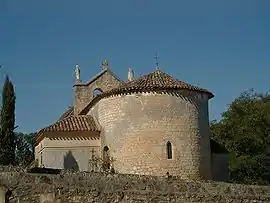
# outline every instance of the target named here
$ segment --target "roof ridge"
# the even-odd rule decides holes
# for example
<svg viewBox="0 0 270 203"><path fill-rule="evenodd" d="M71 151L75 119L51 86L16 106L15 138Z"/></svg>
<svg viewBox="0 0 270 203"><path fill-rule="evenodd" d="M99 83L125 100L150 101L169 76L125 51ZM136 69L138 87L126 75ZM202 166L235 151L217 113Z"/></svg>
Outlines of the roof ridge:
<svg viewBox="0 0 270 203"><path fill-rule="evenodd" d="M62 113L58 120L61 120L71 115L73 115L74 111L74 106L70 106L64 111L66 112Z"/></svg>
<svg viewBox="0 0 270 203"><path fill-rule="evenodd" d="M60 123L70 119L77 118L83 118L83 117L87 118L87 117L91 118L91 116L89 115L71 115L69 116L68 116L62 119L63 120L59 120L55 123L51 125L53 125L57 123Z"/></svg>
<svg viewBox="0 0 270 203"><path fill-rule="evenodd" d="M85 85L89 85L90 84L99 77L103 74L109 69L107 68L106 68L102 70L87 81L86 81Z"/></svg>
<svg viewBox="0 0 270 203"><path fill-rule="evenodd" d="M108 67L105 68L98 73L89 80L84 84L82 85L88 85L90 84L105 73L108 72L112 74L116 79L123 83L123 82L119 77L114 74L112 70Z"/></svg>

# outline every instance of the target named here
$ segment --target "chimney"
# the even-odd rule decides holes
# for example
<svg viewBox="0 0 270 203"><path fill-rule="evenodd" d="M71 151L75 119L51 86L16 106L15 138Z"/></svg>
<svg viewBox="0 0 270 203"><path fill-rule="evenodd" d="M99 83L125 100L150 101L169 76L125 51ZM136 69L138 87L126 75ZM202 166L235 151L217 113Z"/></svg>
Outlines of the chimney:
<svg viewBox="0 0 270 203"><path fill-rule="evenodd" d="M128 81L133 81L135 79L134 76L134 72L130 67L128 70Z"/></svg>

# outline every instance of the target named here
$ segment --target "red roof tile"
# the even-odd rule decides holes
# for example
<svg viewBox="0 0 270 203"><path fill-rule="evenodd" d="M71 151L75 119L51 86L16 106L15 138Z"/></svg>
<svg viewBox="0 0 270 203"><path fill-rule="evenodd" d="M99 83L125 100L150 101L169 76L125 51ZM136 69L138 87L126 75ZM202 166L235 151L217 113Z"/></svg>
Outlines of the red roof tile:
<svg viewBox="0 0 270 203"><path fill-rule="evenodd" d="M134 92L139 91L145 91L166 90L186 90L195 91L203 93L208 94L209 98L209 99L215 96L209 91L200 87L191 85L182 81L180 81L165 73L159 70L140 77L139 78L132 81L129 81L118 87L105 92L97 96L82 110L80 114L82 115L86 113L92 105L101 99L110 95Z"/></svg>
<svg viewBox="0 0 270 203"><path fill-rule="evenodd" d="M94 121L92 117L88 115L82 115L78 116L69 116L63 119L56 122L56 123L49 126L40 130L35 138L36 141L35 144L36 145L43 139L45 131L46 132L65 132L92 131L99 132L98 128L96 126ZM71 135L66 135L69 136Z"/></svg>
<svg viewBox="0 0 270 203"><path fill-rule="evenodd" d="M92 117L87 115L81 115L79 116L69 116L63 119L58 121L54 124L42 129L41 130L40 132L62 131L98 131L98 130Z"/></svg>
<svg viewBox="0 0 270 203"><path fill-rule="evenodd" d="M116 93L124 91L141 90L150 89L185 89L193 91L198 91L200 92L209 94L210 97L214 97L212 93L205 89L199 88L201 87L191 85L182 81L180 81L165 73L159 70L140 77L136 80L127 82L119 87L112 90L108 92L115 93Z"/></svg>

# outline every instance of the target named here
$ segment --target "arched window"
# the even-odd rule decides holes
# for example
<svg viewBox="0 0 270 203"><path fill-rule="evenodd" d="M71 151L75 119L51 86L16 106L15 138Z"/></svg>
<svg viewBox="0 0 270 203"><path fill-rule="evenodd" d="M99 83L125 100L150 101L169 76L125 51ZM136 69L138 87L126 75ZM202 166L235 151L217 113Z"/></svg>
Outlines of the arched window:
<svg viewBox="0 0 270 203"><path fill-rule="evenodd" d="M103 150L105 151L103 152L108 152L109 150L108 146L105 146Z"/></svg>
<svg viewBox="0 0 270 203"><path fill-rule="evenodd" d="M110 169L110 159L109 150L108 146L105 146L103 149L103 168L106 169Z"/></svg>
<svg viewBox="0 0 270 203"><path fill-rule="evenodd" d="M167 142L167 147L166 145L167 149L167 157L168 159L172 159L172 146L170 142Z"/></svg>
<svg viewBox="0 0 270 203"><path fill-rule="evenodd" d="M103 92L100 88L96 88L93 93L94 98L95 97Z"/></svg>

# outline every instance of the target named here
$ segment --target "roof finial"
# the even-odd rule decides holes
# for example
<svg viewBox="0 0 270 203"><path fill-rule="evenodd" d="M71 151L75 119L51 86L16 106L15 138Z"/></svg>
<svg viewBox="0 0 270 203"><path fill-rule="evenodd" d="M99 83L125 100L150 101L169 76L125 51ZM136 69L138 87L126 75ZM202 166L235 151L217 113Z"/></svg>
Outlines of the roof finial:
<svg viewBox="0 0 270 203"><path fill-rule="evenodd" d="M102 63L102 69L104 69L108 68L109 64L108 65L108 60L104 60Z"/></svg>
<svg viewBox="0 0 270 203"><path fill-rule="evenodd" d="M134 72L130 67L128 70L128 81L133 81L134 79Z"/></svg>
<svg viewBox="0 0 270 203"><path fill-rule="evenodd" d="M80 69L78 64L77 63L75 71L76 75L76 80L79 81L80 79Z"/></svg>
<svg viewBox="0 0 270 203"><path fill-rule="evenodd" d="M156 54L154 58L156 61L156 70L159 70L159 60L160 56L159 58L157 51Z"/></svg>

